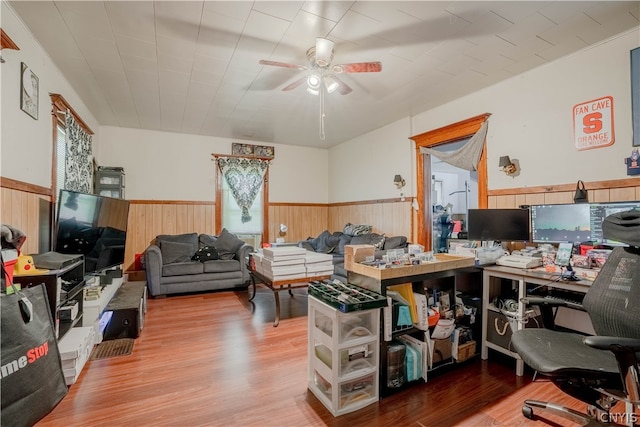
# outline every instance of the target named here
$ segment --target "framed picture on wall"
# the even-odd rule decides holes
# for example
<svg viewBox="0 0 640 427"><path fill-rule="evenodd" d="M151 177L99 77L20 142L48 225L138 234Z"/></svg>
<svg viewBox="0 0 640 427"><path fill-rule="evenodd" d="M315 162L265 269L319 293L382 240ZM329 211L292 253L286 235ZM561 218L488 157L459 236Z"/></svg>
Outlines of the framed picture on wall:
<svg viewBox="0 0 640 427"><path fill-rule="evenodd" d="M632 112L633 146L640 146L640 48L631 49L631 84L632 106Z"/></svg>
<svg viewBox="0 0 640 427"><path fill-rule="evenodd" d="M33 118L37 120L38 118L39 94L39 81L37 76L33 72L25 63L21 63L21 79L20 102L22 110Z"/></svg>
<svg viewBox="0 0 640 427"><path fill-rule="evenodd" d="M273 146L266 146L247 144L236 143L232 143L232 154L235 155L251 157L256 157L272 159L274 158L275 151Z"/></svg>

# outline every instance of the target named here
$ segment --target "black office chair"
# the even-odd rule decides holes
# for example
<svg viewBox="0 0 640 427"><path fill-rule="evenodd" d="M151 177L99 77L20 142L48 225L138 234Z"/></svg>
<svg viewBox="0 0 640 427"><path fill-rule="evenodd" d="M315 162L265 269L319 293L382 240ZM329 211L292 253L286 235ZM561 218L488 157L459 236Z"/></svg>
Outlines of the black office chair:
<svg viewBox="0 0 640 427"><path fill-rule="evenodd" d="M534 409L550 411L583 425L603 425L612 421L610 409L620 401L630 404L635 408L640 407L640 373L638 362L640 355L640 247L640 211L630 211L632 218L627 217L625 213L607 217L603 229L606 236L635 246L629 247L616 247L584 297L583 306L590 316L597 336L588 336L546 328L540 329L528 328L514 332L512 339L512 347L531 368L548 378L564 392L586 403L589 407L586 414L553 403L527 399L521 409L527 418L534 419ZM547 309L556 302L530 299L523 302L546 304ZM627 416L626 422L639 423L636 415L625 412Z"/></svg>

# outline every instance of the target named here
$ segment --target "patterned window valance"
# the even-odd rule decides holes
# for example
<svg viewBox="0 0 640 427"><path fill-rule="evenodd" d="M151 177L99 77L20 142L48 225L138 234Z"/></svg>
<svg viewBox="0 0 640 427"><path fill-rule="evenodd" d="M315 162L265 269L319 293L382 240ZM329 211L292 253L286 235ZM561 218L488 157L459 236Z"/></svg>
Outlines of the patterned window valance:
<svg viewBox="0 0 640 427"><path fill-rule="evenodd" d="M92 146L92 138L75 119L73 114L68 111L65 116L66 138L66 152L65 179L64 188L69 190L88 193L92 193L93 189Z"/></svg>
<svg viewBox="0 0 640 427"><path fill-rule="evenodd" d="M430 154L435 156L447 163L465 170L472 171L477 171L478 164L480 160L484 146L489 121L485 121L477 132L469 140L469 141L457 150L450 152L443 152L431 148L421 147L420 152L424 154Z"/></svg>
<svg viewBox="0 0 640 427"><path fill-rule="evenodd" d="M252 219L249 211L263 183L263 179L270 163L268 160L253 158L225 157L217 157L217 163L224 178L227 183L236 202L242 211L241 221L244 223L248 222Z"/></svg>

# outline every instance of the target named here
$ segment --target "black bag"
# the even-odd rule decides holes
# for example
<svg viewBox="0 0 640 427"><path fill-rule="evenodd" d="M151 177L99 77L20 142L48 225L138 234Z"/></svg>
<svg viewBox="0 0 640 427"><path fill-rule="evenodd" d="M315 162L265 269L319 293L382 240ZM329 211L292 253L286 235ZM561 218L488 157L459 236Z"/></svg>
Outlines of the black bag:
<svg viewBox="0 0 640 427"><path fill-rule="evenodd" d="M1 398L0 421L1 426L31 426L44 417L61 401L68 391L65 380L45 287L43 284L19 290L11 284L10 289L15 290L10 295L6 294L4 262L2 265L2 290L0 294L1 326L1 357Z"/></svg>
<svg viewBox="0 0 640 427"><path fill-rule="evenodd" d="M588 193L582 180L578 180L574 197L574 203L589 203L588 198Z"/></svg>
<svg viewBox="0 0 640 427"><path fill-rule="evenodd" d="M196 261L205 262L211 260L216 260L220 259L219 254L217 250L214 246L205 246L201 248L193 255L192 260Z"/></svg>

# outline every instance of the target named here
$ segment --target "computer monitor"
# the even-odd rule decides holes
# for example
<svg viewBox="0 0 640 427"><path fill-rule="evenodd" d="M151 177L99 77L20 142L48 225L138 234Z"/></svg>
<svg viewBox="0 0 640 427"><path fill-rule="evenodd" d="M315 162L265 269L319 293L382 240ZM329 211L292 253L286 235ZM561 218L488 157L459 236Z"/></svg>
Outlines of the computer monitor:
<svg viewBox="0 0 640 427"><path fill-rule="evenodd" d="M581 242L591 240L590 204L551 204L549 205L534 205L530 207L531 218L532 241L539 243Z"/></svg>
<svg viewBox="0 0 640 427"><path fill-rule="evenodd" d="M468 238L472 240L495 241L529 241L529 209L516 209L469 209L468 214Z"/></svg>
<svg viewBox="0 0 640 427"><path fill-rule="evenodd" d="M626 246L626 244L605 238L602 232L602 223L606 217L615 213L636 209L640 209L640 201L631 201L629 202L619 202L593 203L589 204L590 208L590 217L591 239L594 243L612 246Z"/></svg>

